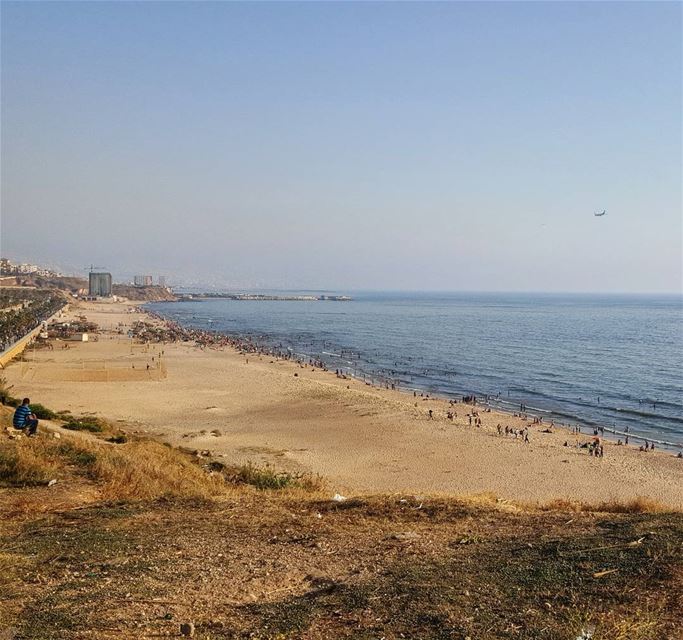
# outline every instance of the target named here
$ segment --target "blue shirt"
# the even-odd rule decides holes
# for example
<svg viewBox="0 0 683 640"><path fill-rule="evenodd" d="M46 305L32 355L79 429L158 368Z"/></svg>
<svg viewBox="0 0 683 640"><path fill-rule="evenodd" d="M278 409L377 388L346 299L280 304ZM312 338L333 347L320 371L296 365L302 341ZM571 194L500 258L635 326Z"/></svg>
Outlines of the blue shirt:
<svg viewBox="0 0 683 640"><path fill-rule="evenodd" d="M32 413L30 407L27 405L20 405L16 410L14 414L13 421L13 426L19 428L24 427L28 419L28 416Z"/></svg>

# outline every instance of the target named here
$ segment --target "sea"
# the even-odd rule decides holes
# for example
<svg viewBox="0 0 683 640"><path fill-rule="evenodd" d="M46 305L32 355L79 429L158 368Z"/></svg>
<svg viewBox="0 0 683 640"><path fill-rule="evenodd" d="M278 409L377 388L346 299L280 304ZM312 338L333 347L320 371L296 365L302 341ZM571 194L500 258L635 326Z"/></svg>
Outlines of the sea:
<svg viewBox="0 0 683 640"><path fill-rule="evenodd" d="M209 299L148 304L151 310L182 325L251 339L265 346L286 350L304 359L322 360L328 368L381 384L393 384L403 390L452 398L473 395L497 408L515 413L524 404L526 412L563 424L585 427L584 432L600 427L617 438L628 434L633 441L646 439L673 450L683 449L683 300L682 296L478 293L401 293L355 292L348 301L282 301ZM280 295L310 294L310 292L276 292Z"/></svg>

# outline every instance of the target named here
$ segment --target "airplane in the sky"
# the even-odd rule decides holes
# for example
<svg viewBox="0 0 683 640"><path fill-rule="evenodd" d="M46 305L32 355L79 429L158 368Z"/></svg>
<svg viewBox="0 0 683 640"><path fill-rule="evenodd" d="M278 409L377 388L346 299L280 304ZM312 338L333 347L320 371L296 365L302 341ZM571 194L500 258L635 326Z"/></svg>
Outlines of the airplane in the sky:
<svg viewBox="0 0 683 640"><path fill-rule="evenodd" d="M606 210L601 211L603 212L595 212L594 215L596 217L601 217L605 215L606 214Z"/></svg>

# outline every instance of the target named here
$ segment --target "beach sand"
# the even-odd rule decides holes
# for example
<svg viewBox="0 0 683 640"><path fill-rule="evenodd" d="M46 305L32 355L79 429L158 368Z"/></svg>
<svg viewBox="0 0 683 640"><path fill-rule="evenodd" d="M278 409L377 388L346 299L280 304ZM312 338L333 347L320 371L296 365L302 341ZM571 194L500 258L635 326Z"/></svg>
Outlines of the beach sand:
<svg viewBox="0 0 683 640"><path fill-rule="evenodd" d="M253 354L246 357L231 348L201 349L191 344L133 345L124 332L133 322L144 318L129 303L73 303L66 315L84 314L104 330L96 342L71 342L68 350L56 341L54 350L27 351L24 361L11 363L4 372L16 397L28 396L54 410L69 410L75 414L94 413L119 424L122 428L152 435L172 444L210 452L226 463L270 464L281 470L318 473L328 481L331 494L391 493L467 495L492 492L502 499L525 502L544 502L556 499L596 502L646 497L672 507L683 508L683 461L668 452L645 452L605 441L605 458L594 458L574 444L591 440L592 434L575 435L557 427L554 433L543 433L544 425L529 426L530 442L497 435L496 424L519 429L529 422L504 413L479 411L482 427L468 426L469 405L456 404L457 420L451 421L446 418L447 400L414 398L412 394L375 388L357 380L343 380L328 372ZM123 327L124 335L113 333Z"/></svg>

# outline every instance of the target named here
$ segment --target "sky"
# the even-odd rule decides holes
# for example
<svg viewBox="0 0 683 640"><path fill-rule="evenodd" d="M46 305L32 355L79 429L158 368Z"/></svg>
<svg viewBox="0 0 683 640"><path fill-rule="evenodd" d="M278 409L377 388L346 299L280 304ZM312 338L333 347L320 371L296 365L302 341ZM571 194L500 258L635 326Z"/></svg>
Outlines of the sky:
<svg viewBox="0 0 683 640"><path fill-rule="evenodd" d="M681 292L683 279L681 2L555 2L451 3L3 2L1 9L1 188L0 250L5 257L61 267L82 274L90 263L110 270L118 280L145 273L168 275L170 282L241 288L494 291Z"/></svg>

